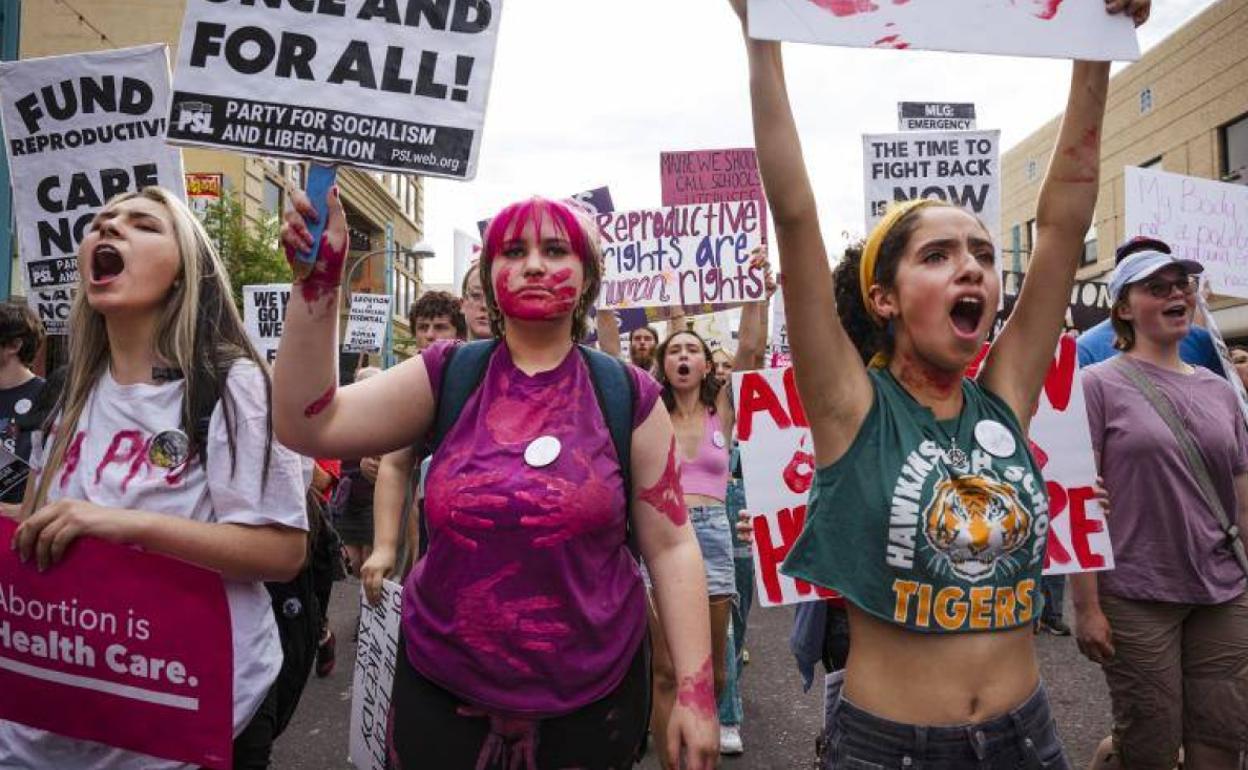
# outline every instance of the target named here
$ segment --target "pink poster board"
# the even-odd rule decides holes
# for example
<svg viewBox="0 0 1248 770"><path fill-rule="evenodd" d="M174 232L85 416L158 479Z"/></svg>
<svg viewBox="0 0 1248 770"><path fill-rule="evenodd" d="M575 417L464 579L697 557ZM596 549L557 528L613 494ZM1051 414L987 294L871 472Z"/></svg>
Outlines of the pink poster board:
<svg viewBox="0 0 1248 770"><path fill-rule="evenodd" d="M9 547L0 548L0 694L0 719L149 755L214 768L232 767L232 703L233 665L230 615L222 578L216 573L165 557L85 537L72 545L64 561L40 574L33 561L23 564ZM9 545L17 524L0 515L0 544Z"/></svg>
<svg viewBox="0 0 1248 770"><path fill-rule="evenodd" d="M665 152L660 155L662 205L666 207L705 203L713 203L756 199L759 203L763 242L767 242L767 205L754 148L736 148L734 149Z"/></svg>

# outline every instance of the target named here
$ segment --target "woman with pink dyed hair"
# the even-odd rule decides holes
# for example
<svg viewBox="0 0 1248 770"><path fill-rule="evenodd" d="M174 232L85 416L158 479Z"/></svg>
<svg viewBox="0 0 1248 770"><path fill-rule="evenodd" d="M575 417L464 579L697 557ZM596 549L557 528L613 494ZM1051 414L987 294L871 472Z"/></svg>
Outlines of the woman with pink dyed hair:
<svg viewBox="0 0 1248 770"><path fill-rule="evenodd" d="M655 737L669 762L700 770L714 766L718 740L708 617L679 609L707 605L707 591L697 542L689 524L678 480L672 424L653 378L630 365L625 369L632 406L631 461L623 468L602 411L591 370L591 352L576 345L601 282L602 258L595 227L564 203L535 198L507 206L492 219L478 269L496 342L440 343L387 372L338 390L335 371L339 290L347 238L344 211L334 190L327 228L313 272L295 284L275 372L274 425L277 436L301 453L341 457L377 455L419 442L436 427L439 396L455 357L487 350L483 375L451 426L444 422L425 482L428 552L410 573L404 589L402 633L389 723L391 760L397 767L453 769L632 768L646 731L649 663L646 641L646 594L629 541L635 542L651 573L680 686L666 735ZM313 246L303 217L315 216L305 196L296 196L299 213L288 212L283 238L288 249Z"/></svg>

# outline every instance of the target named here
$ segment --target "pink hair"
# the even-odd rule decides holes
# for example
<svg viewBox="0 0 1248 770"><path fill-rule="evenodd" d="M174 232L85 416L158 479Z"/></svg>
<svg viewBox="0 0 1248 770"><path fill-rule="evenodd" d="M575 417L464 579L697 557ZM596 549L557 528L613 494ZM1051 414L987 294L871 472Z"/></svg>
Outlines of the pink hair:
<svg viewBox="0 0 1248 770"><path fill-rule="evenodd" d="M553 221L568 239L573 251L584 261L591 259L595 251L591 244L591 235L586 229L586 224L582 216L566 203L536 196L508 205L492 218L485 232L482 253L482 257L487 263L500 253L507 242L519 237L530 223L536 232L540 232L543 225L548 219Z"/></svg>

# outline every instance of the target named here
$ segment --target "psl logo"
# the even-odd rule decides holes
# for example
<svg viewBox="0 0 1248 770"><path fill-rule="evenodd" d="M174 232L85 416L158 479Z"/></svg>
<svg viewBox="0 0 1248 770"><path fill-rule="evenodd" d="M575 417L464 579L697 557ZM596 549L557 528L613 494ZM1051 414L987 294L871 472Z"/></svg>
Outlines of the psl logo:
<svg viewBox="0 0 1248 770"><path fill-rule="evenodd" d="M176 131L200 134L212 134L212 120L213 110L211 105L203 102L184 102L179 104L179 111L176 123Z"/></svg>
<svg viewBox="0 0 1248 770"><path fill-rule="evenodd" d="M1002 482L976 475L942 479L936 486L934 496L924 516L927 540L956 575L968 581L975 582L993 575L1001 561L1020 548L1027 539L1031 524L1031 516L1021 503L1013 487Z"/></svg>

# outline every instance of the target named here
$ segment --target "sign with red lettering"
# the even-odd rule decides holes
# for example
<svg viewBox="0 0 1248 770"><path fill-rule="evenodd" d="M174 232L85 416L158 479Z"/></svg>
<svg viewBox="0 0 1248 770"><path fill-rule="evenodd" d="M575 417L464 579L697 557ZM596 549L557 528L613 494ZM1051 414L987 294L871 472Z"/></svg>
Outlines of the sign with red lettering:
<svg viewBox="0 0 1248 770"><path fill-rule="evenodd" d="M752 148L731 149L676 152L663 152L660 157L661 185L661 201L663 206L680 206L692 204L747 200L757 200L761 214L762 241L767 241L767 204L757 164L756 151Z"/></svg>
<svg viewBox="0 0 1248 770"><path fill-rule="evenodd" d="M86 537L73 545L64 561L41 574L32 563L21 564L15 551L0 548L0 693L0 718L74 738L201 766L224 769L232 766L233 702L233 652L230 615L222 578L216 573L166 557ZM17 524L0 515L0 542L9 543Z"/></svg>

